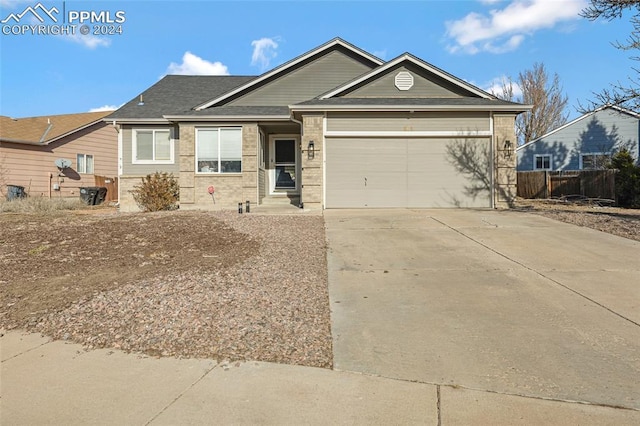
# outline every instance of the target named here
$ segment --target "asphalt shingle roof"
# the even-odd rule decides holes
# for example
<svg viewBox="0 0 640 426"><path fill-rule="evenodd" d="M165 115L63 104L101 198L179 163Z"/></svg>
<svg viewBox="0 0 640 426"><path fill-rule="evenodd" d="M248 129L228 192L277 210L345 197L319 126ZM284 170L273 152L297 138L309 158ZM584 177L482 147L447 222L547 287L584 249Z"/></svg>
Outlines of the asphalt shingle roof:
<svg viewBox="0 0 640 426"><path fill-rule="evenodd" d="M200 76L168 75L141 93L145 105L139 105L140 94L106 118L111 119L160 119L165 115L185 115L193 113L192 108L229 91L255 78L254 76ZM212 111L208 111L209 116Z"/></svg>
<svg viewBox="0 0 640 426"><path fill-rule="evenodd" d="M21 118L16 119L4 116L0 116L0 140L9 142L46 144L62 136L83 128L95 122L99 121L104 117L110 114L110 110L105 112L99 112L55 115Z"/></svg>

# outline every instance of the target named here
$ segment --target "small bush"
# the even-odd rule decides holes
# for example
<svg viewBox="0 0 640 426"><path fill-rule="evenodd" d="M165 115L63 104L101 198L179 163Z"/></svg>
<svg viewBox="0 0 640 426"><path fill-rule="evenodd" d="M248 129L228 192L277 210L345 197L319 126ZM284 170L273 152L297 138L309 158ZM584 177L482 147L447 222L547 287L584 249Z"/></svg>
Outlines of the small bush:
<svg viewBox="0 0 640 426"><path fill-rule="evenodd" d="M142 179L142 184L135 186L130 192L138 206L144 211L151 212L176 209L179 198L179 184L172 174L155 172L153 175L148 175Z"/></svg>
<svg viewBox="0 0 640 426"><path fill-rule="evenodd" d="M640 167L635 165L634 158L628 150L624 149L612 156L610 167L619 171L616 175L615 180L617 204L622 207L633 208L640 208Z"/></svg>
<svg viewBox="0 0 640 426"><path fill-rule="evenodd" d="M47 214L69 210L86 209L87 205L77 198L58 198L32 197L26 198L18 198L10 201L0 200L0 212L11 213L38 214Z"/></svg>

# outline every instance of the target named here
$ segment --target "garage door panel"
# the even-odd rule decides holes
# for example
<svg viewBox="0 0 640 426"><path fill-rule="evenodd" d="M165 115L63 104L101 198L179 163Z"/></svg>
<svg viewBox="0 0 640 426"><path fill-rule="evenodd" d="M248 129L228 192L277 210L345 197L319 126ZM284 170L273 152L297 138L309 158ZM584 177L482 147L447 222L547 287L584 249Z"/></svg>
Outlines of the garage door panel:
<svg viewBox="0 0 640 426"><path fill-rule="evenodd" d="M387 138L327 138L327 171L326 208L342 207L491 207L490 191L484 187L480 179L474 179L457 171L456 166L449 161L448 148L462 142L458 140L438 138L411 138L407 139ZM486 138L468 138L461 143L478 144L479 152L489 152L490 140ZM483 177L488 177L491 169L486 156L473 165L486 172Z"/></svg>

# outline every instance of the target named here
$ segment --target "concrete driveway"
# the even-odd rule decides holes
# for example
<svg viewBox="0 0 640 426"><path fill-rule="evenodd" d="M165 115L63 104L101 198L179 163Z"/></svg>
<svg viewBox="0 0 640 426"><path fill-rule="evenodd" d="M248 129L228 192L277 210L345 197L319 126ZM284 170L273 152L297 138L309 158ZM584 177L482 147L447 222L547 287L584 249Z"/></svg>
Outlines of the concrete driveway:
<svg viewBox="0 0 640 426"><path fill-rule="evenodd" d="M419 210L331 211L325 213L328 244L328 259L334 345L334 365L336 370L359 372L391 378L523 396L640 409L640 243L525 213L510 211Z"/></svg>

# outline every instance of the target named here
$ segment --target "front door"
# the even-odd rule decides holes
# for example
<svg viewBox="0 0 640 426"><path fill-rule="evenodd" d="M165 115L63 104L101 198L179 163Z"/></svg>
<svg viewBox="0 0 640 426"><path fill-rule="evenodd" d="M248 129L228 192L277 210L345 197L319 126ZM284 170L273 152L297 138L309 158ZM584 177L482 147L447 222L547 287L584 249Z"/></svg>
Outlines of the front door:
<svg viewBox="0 0 640 426"><path fill-rule="evenodd" d="M271 140L270 153L271 185L271 194L286 193L284 194L299 193L300 183L298 168L298 137L274 137Z"/></svg>

